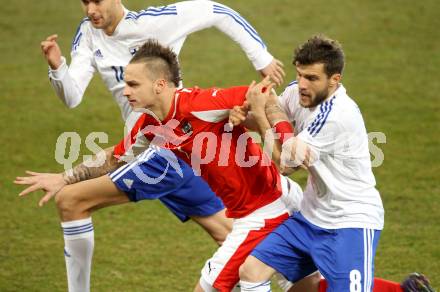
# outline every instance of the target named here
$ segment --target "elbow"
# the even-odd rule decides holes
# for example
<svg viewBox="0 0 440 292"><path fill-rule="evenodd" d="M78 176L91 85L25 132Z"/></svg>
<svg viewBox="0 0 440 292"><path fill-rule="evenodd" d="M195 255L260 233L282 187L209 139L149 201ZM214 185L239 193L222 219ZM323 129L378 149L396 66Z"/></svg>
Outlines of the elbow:
<svg viewBox="0 0 440 292"><path fill-rule="evenodd" d="M67 108L71 109L75 108L79 105L81 101L80 99L76 100L68 99L63 99L63 102Z"/></svg>

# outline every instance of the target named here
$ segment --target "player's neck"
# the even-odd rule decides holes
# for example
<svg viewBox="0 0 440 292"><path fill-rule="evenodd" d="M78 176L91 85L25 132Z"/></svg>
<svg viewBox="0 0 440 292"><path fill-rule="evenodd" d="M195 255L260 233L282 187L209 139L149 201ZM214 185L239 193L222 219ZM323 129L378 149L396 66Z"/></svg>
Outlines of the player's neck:
<svg viewBox="0 0 440 292"><path fill-rule="evenodd" d="M327 98L324 100L327 100L333 96L339 87L341 85L339 84L335 85L334 87L330 88Z"/></svg>
<svg viewBox="0 0 440 292"><path fill-rule="evenodd" d="M156 113L155 113L159 119L159 120L163 121L168 115L172 109L173 101L175 96L175 92L176 88L174 87L169 87L164 90L162 94L158 97L162 102L160 103Z"/></svg>
<svg viewBox="0 0 440 292"><path fill-rule="evenodd" d="M120 5L114 16L114 20L110 25L105 28L104 29L105 34L109 36L113 35L114 31L115 33L116 28L121 21L124 15L124 10L122 6L123 5Z"/></svg>

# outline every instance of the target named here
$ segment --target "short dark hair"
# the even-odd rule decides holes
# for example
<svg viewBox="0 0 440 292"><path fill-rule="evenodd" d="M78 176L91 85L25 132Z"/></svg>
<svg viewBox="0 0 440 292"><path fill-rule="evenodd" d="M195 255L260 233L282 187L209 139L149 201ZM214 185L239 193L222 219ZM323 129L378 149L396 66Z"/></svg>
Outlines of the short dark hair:
<svg viewBox="0 0 440 292"><path fill-rule="evenodd" d="M153 39L149 39L141 46L131 60L130 63L145 63L148 69L152 74L154 79L159 76L163 76L168 81L173 83L177 88L181 80L180 71L180 67L178 62L177 55L168 47L162 46L158 41Z"/></svg>
<svg viewBox="0 0 440 292"><path fill-rule="evenodd" d="M340 44L335 40L333 40L323 35L315 35L303 44L296 48L294 53L293 64L296 65L297 63L301 65L311 65L317 63L324 63L324 70L327 76L329 77L336 73L342 74L344 67L344 53Z"/></svg>

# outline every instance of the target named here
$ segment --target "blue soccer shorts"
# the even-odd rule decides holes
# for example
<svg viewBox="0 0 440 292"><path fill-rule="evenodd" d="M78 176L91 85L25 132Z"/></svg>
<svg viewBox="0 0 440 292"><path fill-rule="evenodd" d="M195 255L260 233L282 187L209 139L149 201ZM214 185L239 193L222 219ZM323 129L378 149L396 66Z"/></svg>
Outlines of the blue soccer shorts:
<svg viewBox="0 0 440 292"><path fill-rule="evenodd" d="M374 275L374 257L380 235L380 230L356 228L324 229L314 225L304 218L300 212L296 212L267 237L253 250L252 255L279 272L291 282L296 282L318 269L328 282L328 287L327 291L338 292L344 291L357 292L372 291L372 287Z"/></svg>
<svg viewBox="0 0 440 292"><path fill-rule="evenodd" d="M157 148L149 148L130 163L122 166L108 175L111 179L121 191L125 192L131 201L137 202L143 200L149 200L158 199L183 222L187 221L191 216L210 216L224 209L224 205L201 177L195 175L191 167L168 150Z"/></svg>

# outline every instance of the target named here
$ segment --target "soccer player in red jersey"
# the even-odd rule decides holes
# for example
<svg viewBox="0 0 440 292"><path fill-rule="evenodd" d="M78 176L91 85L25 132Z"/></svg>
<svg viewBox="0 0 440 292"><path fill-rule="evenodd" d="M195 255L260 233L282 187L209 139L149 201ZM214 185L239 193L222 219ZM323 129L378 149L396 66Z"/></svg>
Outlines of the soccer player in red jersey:
<svg viewBox="0 0 440 292"><path fill-rule="evenodd" d="M148 41L139 50L126 68L124 93L134 110L148 110L150 115L145 114L139 119L130 136L119 144L114 151L116 155L124 155L132 143L139 136L139 131L156 145L169 149L192 166L195 172L204 178L212 189L223 201L227 209L226 215L234 220L233 229L223 244L202 269L202 275L195 291L231 291L239 281L238 268L249 253L265 236L288 217L288 212L302 197L302 192L297 184L280 175L276 167L271 160L253 140L244 127L240 126L231 129L228 124L229 110L238 105L242 105L249 87L236 87L225 89L213 88L209 89L189 88L177 89L174 84L181 78L176 56L171 50L160 45L155 41ZM268 91L273 85L267 77L260 83L250 85Z"/></svg>

